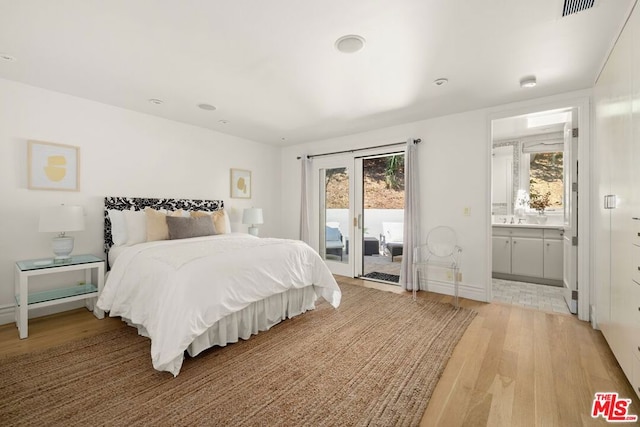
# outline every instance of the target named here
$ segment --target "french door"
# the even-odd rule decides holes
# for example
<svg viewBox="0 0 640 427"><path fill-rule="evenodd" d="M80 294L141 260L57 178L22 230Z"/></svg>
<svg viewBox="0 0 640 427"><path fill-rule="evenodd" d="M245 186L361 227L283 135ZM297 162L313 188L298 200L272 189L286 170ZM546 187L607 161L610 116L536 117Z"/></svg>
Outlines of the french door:
<svg viewBox="0 0 640 427"><path fill-rule="evenodd" d="M314 194L312 209L311 242L333 273L349 277L355 277L362 269L362 160L349 155L314 159L312 170Z"/></svg>

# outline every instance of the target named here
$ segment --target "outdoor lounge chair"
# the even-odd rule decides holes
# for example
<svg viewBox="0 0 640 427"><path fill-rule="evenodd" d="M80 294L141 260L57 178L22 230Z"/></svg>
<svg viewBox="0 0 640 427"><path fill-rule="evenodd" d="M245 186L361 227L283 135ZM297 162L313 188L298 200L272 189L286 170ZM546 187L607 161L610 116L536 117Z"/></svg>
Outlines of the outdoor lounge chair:
<svg viewBox="0 0 640 427"><path fill-rule="evenodd" d="M388 252L391 257L392 263L394 257L403 254L403 235L404 227L402 222L382 222L382 228L383 232L381 236L382 245L386 252Z"/></svg>
<svg viewBox="0 0 640 427"><path fill-rule="evenodd" d="M326 254L328 254L340 256L341 262L343 259L343 250L344 246L343 237L341 232L339 228L327 225L325 231L325 246Z"/></svg>

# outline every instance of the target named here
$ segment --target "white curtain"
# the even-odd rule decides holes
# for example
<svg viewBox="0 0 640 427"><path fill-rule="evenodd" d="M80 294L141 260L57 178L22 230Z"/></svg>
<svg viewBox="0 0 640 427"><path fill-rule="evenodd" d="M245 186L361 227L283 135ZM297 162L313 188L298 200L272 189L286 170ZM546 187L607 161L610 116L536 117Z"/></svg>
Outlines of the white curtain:
<svg viewBox="0 0 640 427"><path fill-rule="evenodd" d="M301 171L301 199L300 222L300 240L304 241L305 243L310 244L309 206L308 193L308 183L311 161L306 155L300 157Z"/></svg>
<svg viewBox="0 0 640 427"><path fill-rule="evenodd" d="M399 282L403 289L408 290L413 290L415 286L419 291L419 283L417 283L413 267L413 248L419 246L420 233L419 190L419 184L417 150L418 144L412 139L408 139L405 151L405 193L404 216L403 247L403 254Z"/></svg>

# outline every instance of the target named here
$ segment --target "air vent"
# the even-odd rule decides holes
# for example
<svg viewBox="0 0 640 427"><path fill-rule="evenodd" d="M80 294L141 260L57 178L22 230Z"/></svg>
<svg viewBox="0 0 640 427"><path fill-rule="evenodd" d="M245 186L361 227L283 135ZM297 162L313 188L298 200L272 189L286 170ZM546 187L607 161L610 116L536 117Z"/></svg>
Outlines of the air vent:
<svg viewBox="0 0 640 427"><path fill-rule="evenodd" d="M563 10L562 17L566 16L580 12L591 8L594 6L595 0L565 0Z"/></svg>

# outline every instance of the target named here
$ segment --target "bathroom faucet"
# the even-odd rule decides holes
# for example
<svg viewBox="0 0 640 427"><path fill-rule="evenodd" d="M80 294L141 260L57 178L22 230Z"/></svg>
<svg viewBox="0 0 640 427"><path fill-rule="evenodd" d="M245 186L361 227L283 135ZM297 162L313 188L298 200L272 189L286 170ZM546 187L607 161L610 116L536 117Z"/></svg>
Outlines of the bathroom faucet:
<svg viewBox="0 0 640 427"><path fill-rule="evenodd" d="M511 219L510 224L515 224L514 218L512 216Z"/></svg>
<svg viewBox="0 0 640 427"><path fill-rule="evenodd" d="M518 220L518 224L522 224L523 218L519 218Z"/></svg>
<svg viewBox="0 0 640 427"><path fill-rule="evenodd" d="M507 218L505 218L507 217L503 218L503 223L506 224L507 222Z"/></svg>

